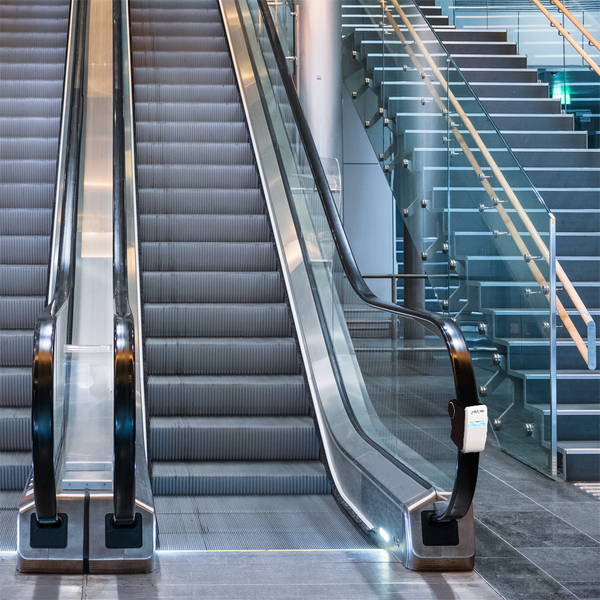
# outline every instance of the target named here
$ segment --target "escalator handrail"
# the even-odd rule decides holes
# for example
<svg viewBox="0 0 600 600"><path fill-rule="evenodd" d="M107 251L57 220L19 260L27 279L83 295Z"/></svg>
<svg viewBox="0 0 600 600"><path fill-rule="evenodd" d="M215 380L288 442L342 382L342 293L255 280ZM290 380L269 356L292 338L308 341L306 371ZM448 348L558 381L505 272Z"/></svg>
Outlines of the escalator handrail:
<svg viewBox="0 0 600 600"><path fill-rule="evenodd" d="M61 183L60 178L64 178L57 273L53 294L46 308L37 320L34 335L32 375L32 448L34 497L37 521L44 525L58 522L56 491L54 439L54 430L57 425L54 421L54 378L57 313L67 303L72 303L75 269L75 262L80 150L83 119L83 83L87 0L71 3L71 10L77 10L74 38L67 43L74 43L75 53L70 75L71 91L71 102L69 115L65 114L64 97L62 119L68 119L66 161L65 170L57 175L56 187ZM69 323L67 327L67 342L70 342L72 310L69 305Z"/></svg>
<svg viewBox="0 0 600 600"><path fill-rule="evenodd" d="M417 319L437 331L441 336L450 355L455 385L456 398L464 407L475 406L479 404L475 377L472 362L465 339L461 331L454 322L431 312L400 307L376 296L365 282L358 267L342 224L309 126L301 106L295 86L287 70L287 62L276 31L267 0L258 0L264 23L273 51L278 70L300 135L331 232L344 270L353 289L362 300L371 307L402 316ZM464 454L459 451L458 455L454 487L449 501L441 506L433 520L461 519L467 512L471 504L477 478L478 454Z"/></svg>
<svg viewBox="0 0 600 600"><path fill-rule="evenodd" d="M129 302L127 264L127 235L125 193L125 142L124 123L122 6L120 0L113 0L113 275L114 297L114 388L113 397L114 407L113 496L115 524L130 525L135 519L135 445L136 423L135 371L135 326Z"/></svg>

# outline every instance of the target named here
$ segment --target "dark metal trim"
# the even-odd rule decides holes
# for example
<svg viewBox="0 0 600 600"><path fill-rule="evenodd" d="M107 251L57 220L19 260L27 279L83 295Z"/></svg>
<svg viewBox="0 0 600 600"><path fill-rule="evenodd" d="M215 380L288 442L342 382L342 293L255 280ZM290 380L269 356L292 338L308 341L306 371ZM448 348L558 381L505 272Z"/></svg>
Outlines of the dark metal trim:
<svg viewBox="0 0 600 600"><path fill-rule="evenodd" d="M257 0L274 54L275 59L310 166L315 182L342 265L350 283L357 294L364 302L373 307L384 311L418 320L424 326L440 335L445 342L452 364L457 399L466 407L479 404L475 377L472 362L465 339L461 331L454 322L429 311L422 311L400 307L377 297L369 288L360 272L344 230L322 165L307 121L303 111L293 82L287 70L286 61L270 11L267 0ZM454 488L449 502L434 516L433 520L461 519L466 514L471 504L477 478L478 455L466 455L459 452Z"/></svg>
<svg viewBox="0 0 600 600"><path fill-rule="evenodd" d="M135 326L128 299L127 258L127 235L125 193L125 157L124 118L122 22L121 0L113 0L113 217L114 221L113 238L113 276L115 313L114 318L114 429L113 478L114 520L116 525L127 525L133 523L135 516L135 436L136 428L135 369Z"/></svg>
<svg viewBox="0 0 600 600"><path fill-rule="evenodd" d="M56 497L55 465L57 458L54 454L54 426L60 424L54 424L54 360L56 329L56 314L65 303L71 303L73 295L77 223L77 208L79 184L79 167L81 136L83 121L83 81L87 10L87 0L72 3L72 9L78 10L74 37L75 56L71 84L71 106L67 136L65 182L62 200L63 205L60 241L58 273L52 299L38 320L34 332L33 362L32 369L33 382L32 389L32 444L34 497L38 522L42 524L52 524L58 521ZM68 341L71 335L72 309L69 305Z"/></svg>

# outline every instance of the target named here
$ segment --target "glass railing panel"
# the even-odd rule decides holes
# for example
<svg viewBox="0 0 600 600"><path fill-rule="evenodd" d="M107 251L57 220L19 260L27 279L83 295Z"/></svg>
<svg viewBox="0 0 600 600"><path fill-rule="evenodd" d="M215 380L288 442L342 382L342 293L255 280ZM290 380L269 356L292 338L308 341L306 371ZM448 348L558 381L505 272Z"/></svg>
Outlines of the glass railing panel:
<svg viewBox="0 0 600 600"><path fill-rule="evenodd" d="M338 383L342 388L348 407L364 433L377 445L443 492L452 490L456 467L456 448L450 439L447 404L456 394L450 355L441 334L425 321L376 310L363 301L347 279L303 146L297 142L298 137L286 97L279 92L283 86L273 57L267 33L260 25L258 2L251 0L249 4L260 49L266 63L266 69L259 72L271 123L272 134L282 171L289 189L291 204L301 239L303 255L321 312L322 323L328 342L330 358L340 376Z"/></svg>
<svg viewBox="0 0 600 600"><path fill-rule="evenodd" d="M375 109L393 126L390 143L380 133L368 135L375 151L380 156L407 230L421 259L421 265L405 265L405 273L424 269L440 310L458 322L467 337L483 402L487 404L493 428L503 448L544 472L551 471L548 431L540 415L550 407L550 309L548 288L550 276L548 252L550 216L546 206L492 120L454 62L416 7L400 5L400 11L388 3L394 23L386 16L387 26L367 32L358 30L344 41L344 53L357 52L356 60L344 79L350 93L356 92L355 107L366 122ZM520 129L520 123L502 123L505 129Z"/></svg>

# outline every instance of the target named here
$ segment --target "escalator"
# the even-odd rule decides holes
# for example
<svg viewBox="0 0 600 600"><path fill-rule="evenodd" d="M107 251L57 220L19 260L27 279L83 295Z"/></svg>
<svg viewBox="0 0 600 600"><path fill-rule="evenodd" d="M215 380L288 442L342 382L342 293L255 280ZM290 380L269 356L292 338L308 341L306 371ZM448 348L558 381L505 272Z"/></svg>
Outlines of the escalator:
<svg viewBox="0 0 600 600"><path fill-rule="evenodd" d="M0 550L14 550L16 543L14 524L18 500L28 478L31 462L31 359L33 332L37 318L44 308L51 246L54 187L59 151L60 119L70 0L37 1L1 2L0 11L0 211Z"/></svg>
<svg viewBox="0 0 600 600"><path fill-rule="evenodd" d="M409 568L420 570L472 570L474 546L472 501L486 428L485 408L478 403L472 363L457 325L434 314L399 308L372 295L354 260L280 47L266 0L175 0L166 11L157 0L79 2L74 30L67 136L66 168L58 176L62 227L55 237L58 252L48 304L35 326L33 373L33 472L20 501L18 568L26 572L95 573L152 571L155 546L165 551L387 548ZM112 76L106 67L112 26Z"/></svg>
<svg viewBox="0 0 600 600"><path fill-rule="evenodd" d="M309 395L273 237L217 1L180 2L167 8L160 2L133 1L131 5L141 250L150 423L150 452L161 549L367 547L371 545L336 506L320 452ZM230 520L243 512L245 523L232 532ZM192 519L199 511L212 522L208 533L199 519ZM181 531L181 516L188 525Z"/></svg>

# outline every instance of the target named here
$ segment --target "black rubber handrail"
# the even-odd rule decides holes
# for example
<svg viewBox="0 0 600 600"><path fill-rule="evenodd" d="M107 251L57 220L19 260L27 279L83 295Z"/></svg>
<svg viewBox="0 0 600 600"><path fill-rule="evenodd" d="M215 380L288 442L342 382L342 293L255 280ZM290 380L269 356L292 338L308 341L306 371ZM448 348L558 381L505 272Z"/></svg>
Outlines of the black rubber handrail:
<svg viewBox="0 0 600 600"><path fill-rule="evenodd" d="M77 221L77 207L79 184L81 138L83 122L84 61L87 13L87 0L72 3L71 10L77 10L73 46L75 54L72 66L71 87L71 106L68 118L66 161L63 190L61 228L59 236L59 261L56 280L52 298L37 321L34 334L32 377L32 444L34 497L37 521L43 525L57 524L58 520L56 494L54 439L54 429L58 424L54 423L54 382L55 350L57 313L67 303L72 303L74 282ZM71 342L72 306L68 306L69 313L67 329L67 343ZM62 182L56 181L56 187Z"/></svg>
<svg viewBox="0 0 600 600"><path fill-rule="evenodd" d="M309 163L320 199L344 270L349 282L359 297L370 306L393 314L416 319L437 332L444 341L451 359L457 400L465 407L479 405L477 387L471 359L465 339L461 331L454 322L429 311L422 311L401 307L381 299L372 292L362 277L344 230L309 126L301 106L295 86L287 70L287 62L278 37L267 0L257 0L272 48L277 66ZM464 518L471 505L476 486L479 458L479 453L465 454L458 451L455 483L449 501L440 505L432 520L441 521Z"/></svg>
<svg viewBox="0 0 600 600"><path fill-rule="evenodd" d="M135 327L128 296L127 257L127 233L125 195L125 146L124 123L122 0L113 0L113 227L113 275L114 297L114 435L113 478L114 525L131 525L135 518L135 448L136 426L135 367Z"/></svg>

